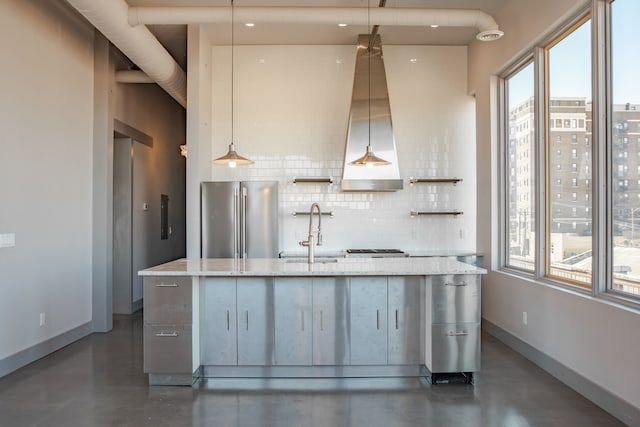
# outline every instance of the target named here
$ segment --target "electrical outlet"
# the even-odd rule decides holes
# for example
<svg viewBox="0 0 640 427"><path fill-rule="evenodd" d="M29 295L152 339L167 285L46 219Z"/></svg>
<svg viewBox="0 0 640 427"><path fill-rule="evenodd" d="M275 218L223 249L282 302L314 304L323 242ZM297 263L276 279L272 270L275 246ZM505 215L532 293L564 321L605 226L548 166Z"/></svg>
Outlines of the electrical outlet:
<svg viewBox="0 0 640 427"><path fill-rule="evenodd" d="M39 320L40 326L44 326L46 321L45 314L44 312L41 312L39 316Z"/></svg>
<svg viewBox="0 0 640 427"><path fill-rule="evenodd" d="M527 325L528 323L528 313L525 311L523 311L522 314L522 321L524 325Z"/></svg>

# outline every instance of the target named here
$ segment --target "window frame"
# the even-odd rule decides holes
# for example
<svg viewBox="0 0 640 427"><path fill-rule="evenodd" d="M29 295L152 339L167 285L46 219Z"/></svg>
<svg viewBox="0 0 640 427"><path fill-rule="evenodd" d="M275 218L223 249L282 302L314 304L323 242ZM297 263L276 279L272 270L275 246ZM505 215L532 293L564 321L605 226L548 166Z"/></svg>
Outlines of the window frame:
<svg viewBox="0 0 640 427"><path fill-rule="evenodd" d="M534 88L536 76L534 56L530 54L523 57L505 72L504 77L499 80L498 91L500 109L498 119L500 134L499 139L505 142L500 144L500 160L499 164L500 170L500 197L505 203L505 209L500 210L499 219L501 226L500 239L501 243L499 247L501 263L505 268L531 278L535 276L535 261L534 269L530 270L508 264L510 247L509 239L510 235L509 200L509 169L509 143L510 135L508 103L508 80L530 65L534 65ZM532 149L536 151L538 106L537 96L534 92L534 123ZM538 184L538 165L536 156L533 162L535 184ZM537 223L537 214L531 219ZM533 256L538 256L536 250Z"/></svg>
<svg viewBox="0 0 640 427"><path fill-rule="evenodd" d="M499 247L499 270L533 280L538 283L559 287L637 309L640 308L640 297L613 289L613 195L617 178L615 164L611 161L613 134L612 124L613 108L610 101L612 67L611 54L611 0L592 0L561 25L553 30L498 75L499 137L500 172ZM548 89L546 51L588 20L591 20L592 109L591 122L585 120L584 129L591 134L585 137L584 144L590 156L591 177L585 185L592 189L585 211L591 213L592 227L592 269L591 286L548 275L547 249L552 248L546 231L551 227L546 198L556 193L553 188L557 183L549 179L548 168L554 167L555 152L548 152L549 131L558 127L555 122L551 123L546 110ZM509 79L530 64L534 65L534 139L532 149L535 154L535 226L536 240L533 271L522 269L508 265L509 235L509 213L507 196L508 172L508 128L508 97L506 85Z"/></svg>

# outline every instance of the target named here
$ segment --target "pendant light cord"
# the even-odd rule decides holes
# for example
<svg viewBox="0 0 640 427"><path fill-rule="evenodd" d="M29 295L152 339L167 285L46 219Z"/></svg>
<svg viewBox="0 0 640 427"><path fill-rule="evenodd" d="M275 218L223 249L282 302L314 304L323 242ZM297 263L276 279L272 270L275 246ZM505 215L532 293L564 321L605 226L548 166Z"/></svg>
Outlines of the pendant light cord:
<svg viewBox="0 0 640 427"><path fill-rule="evenodd" d="M367 49L368 69L368 134L368 147L367 152L371 151L371 57L373 50L373 41L375 36L374 29L372 29L369 36L369 41ZM367 31L369 31L370 23L370 7L369 0L367 0L368 23L367 27ZM375 30L377 33L377 28Z"/></svg>
<svg viewBox="0 0 640 427"><path fill-rule="evenodd" d="M233 0L231 0L231 144L234 144L233 135Z"/></svg>

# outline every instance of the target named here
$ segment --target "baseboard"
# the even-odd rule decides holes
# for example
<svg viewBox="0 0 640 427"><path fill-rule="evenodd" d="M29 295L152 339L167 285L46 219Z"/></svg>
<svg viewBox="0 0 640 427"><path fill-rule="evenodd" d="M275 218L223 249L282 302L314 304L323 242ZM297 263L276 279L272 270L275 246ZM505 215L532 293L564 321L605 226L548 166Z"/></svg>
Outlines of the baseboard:
<svg viewBox="0 0 640 427"><path fill-rule="evenodd" d="M535 348L509 332L482 318L482 329L502 342L541 368L560 381L596 404L629 426L640 426L640 409L608 391L597 384Z"/></svg>
<svg viewBox="0 0 640 427"><path fill-rule="evenodd" d="M0 378L41 358L54 352L55 351L92 333L92 323L88 322L62 334L54 337L0 360Z"/></svg>

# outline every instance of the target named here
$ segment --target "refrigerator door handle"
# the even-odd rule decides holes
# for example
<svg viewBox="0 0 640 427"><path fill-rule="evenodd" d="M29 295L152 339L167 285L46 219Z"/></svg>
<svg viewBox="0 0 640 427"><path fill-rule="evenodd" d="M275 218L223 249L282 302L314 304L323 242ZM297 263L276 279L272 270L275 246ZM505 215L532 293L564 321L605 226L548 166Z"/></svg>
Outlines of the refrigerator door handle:
<svg viewBox="0 0 640 427"><path fill-rule="evenodd" d="M247 236L246 232L247 210L247 188L243 186L242 189L242 199L241 210L242 208L241 217L241 227L242 227L241 231L242 245L241 249L242 253L242 258L247 258Z"/></svg>
<svg viewBox="0 0 640 427"><path fill-rule="evenodd" d="M239 250L238 233L239 232L238 215L239 195L238 188L234 188L234 202L233 206L234 212L234 218L233 230L234 235L233 238L234 246L233 244L234 250L234 258L238 258L239 254Z"/></svg>

